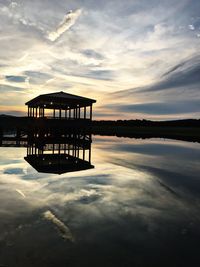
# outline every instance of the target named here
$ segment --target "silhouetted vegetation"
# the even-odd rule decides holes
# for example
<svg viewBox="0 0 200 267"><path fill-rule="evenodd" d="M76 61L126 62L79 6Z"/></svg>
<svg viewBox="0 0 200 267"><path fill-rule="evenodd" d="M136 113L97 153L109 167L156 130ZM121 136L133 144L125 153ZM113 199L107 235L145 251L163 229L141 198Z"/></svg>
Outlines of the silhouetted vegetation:
<svg viewBox="0 0 200 267"><path fill-rule="evenodd" d="M187 127L200 127L200 118L199 120L195 119L189 119L185 120L181 120L165 121L160 121L142 120L118 120L112 121L114 120L109 120L93 121L93 126L120 126L133 127L138 126L149 127Z"/></svg>
<svg viewBox="0 0 200 267"><path fill-rule="evenodd" d="M19 129L19 131L31 131L35 129L49 129L58 131L64 129L77 129L93 133L91 134L102 135L123 137L138 138L166 138L182 140L197 142L200 142L200 120L190 119L186 120L164 121L136 120L118 120L114 121L110 120L92 121L92 123L86 122L80 120L76 120L76 122L65 120L49 120L45 118L36 118L20 117L8 116L4 115L0 117L0 136L2 131L12 129Z"/></svg>

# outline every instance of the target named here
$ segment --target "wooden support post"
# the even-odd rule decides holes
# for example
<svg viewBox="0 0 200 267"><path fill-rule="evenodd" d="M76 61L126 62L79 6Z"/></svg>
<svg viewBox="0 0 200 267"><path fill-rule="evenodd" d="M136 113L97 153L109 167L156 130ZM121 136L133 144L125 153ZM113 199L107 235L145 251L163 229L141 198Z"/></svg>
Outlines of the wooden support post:
<svg viewBox="0 0 200 267"><path fill-rule="evenodd" d="M75 157L77 157L77 147L75 143Z"/></svg>
<svg viewBox="0 0 200 267"><path fill-rule="evenodd" d="M55 120L55 108L53 111L53 117Z"/></svg>
<svg viewBox="0 0 200 267"><path fill-rule="evenodd" d="M66 142L64 145L64 154L66 154Z"/></svg>
<svg viewBox="0 0 200 267"><path fill-rule="evenodd" d="M89 163L91 163L91 147L90 145L89 152Z"/></svg>
<svg viewBox="0 0 200 267"><path fill-rule="evenodd" d="M53 142L53 148L52 152L54 155L55 148L55 144Z"/></svg>
<svg viewBox="0 0 200 267"><path fill-rule="evenodd" d="M71 109L69 109L69 119L71 119Z"/></svg>
<svg viewBox="0 0 200 267"><path fill-rule="evenodd" d="M77 158L79 158L79 147L77 147Z"/></svg>
<svg viewBox="0 0 200 267"><path fill-rule="evenodd" d="M59 119L61 119L61 109L59 109Z"/></svg>
<svg viewBox="0 0 200 267"><path fill-rule="evenodd" d="M38 108L36 106L36 119L38 115Z"/></svg>
<svg viewBox="0 0 200 267"><path fill-rule="evenodd" d="M70 144L68 144L68 155L70 155Z"/></svg>
<svg viewBox="0 0 200 267"><path fill-rule="evenodd" d="M78 109L78 118L80 119L81 112L80 111L80 106Z"/></svg>
<svg viewBox="0 0 200 267"><path fill-rule="evenodd" d="M3 130L4 129L0 128L0 145L2 145L2 143L3 139L2 141L3 135Z"/></svg>
<svg viewBox="0 0 200 267"><path fill-rule="evenodd" d="M90 105L90 120L92 120L92 105Z"/></svg>
<svg viewBox="0 0 200 267"><path fill-rule="evenodd" d="M67 117L67 110L65 110L65 120Z"/></svg>
<svg viewBox="0 0 200 267"><path fill-rule="evenodd" d="M86 107L84 107L84 119L86 119Z"/></svg>

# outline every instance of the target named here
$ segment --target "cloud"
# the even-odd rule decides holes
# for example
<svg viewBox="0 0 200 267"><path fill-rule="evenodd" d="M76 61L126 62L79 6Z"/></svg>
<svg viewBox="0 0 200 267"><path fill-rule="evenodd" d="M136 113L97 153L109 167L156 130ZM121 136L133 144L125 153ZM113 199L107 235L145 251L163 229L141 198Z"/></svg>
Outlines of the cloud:
<svg viewBox="0 0 200 267"><path fill-rule="evenodd" d="M57 227L61 234L63 238L64 238L71 241L72 242L74 242L74 238L69 228L61 221L50 211L49 210L45 212L44 211L43 217L44 215L44 218L50 221Z"/></svg>
<svg viewBox="0 0 200 267"><path fill-rule="evenodd" d="M171 114L182 114L200 112L200 100L192 100L190 101L176 101L168 103L162 102L145 103L139 104L119 105L118 104L108 105L105 107L115 110L115 109L119 112L135 113L150 114L158 114L162 115Z"/></svg>
<svg viewBox="0 0 200 267"><path fill-rule="evenodd" d="M81 9L78 9L74 11L69 11L65 16L62 22L60 23L55 31L49 32L47 38L53 42L57 40L60 36L74 25L78 18L81 14Z"/></svg>
<svg viewBox="0 0 200 267"><path fill-rule="evenodd" d="M0 92L5 92L5 90L8 92L16 92L23 91L23 88L19 87L12 86L3 84L0 84Z"/></svg>
<svg viewBox="0 0 200 267"><path fill-rule="evenodd" d="M187 64L180 64L173 69L169 72L164 75L165 76L166 75L165 79L162 80L150 86L140 90L142 91L154 91L165 90L175 88L185 88L187 87L189 91L191 86L197 85L198 86L197 90L199 90L200 80L200 59L199 57L195 60L193 57L192 59L187 61Z"/></svg>
<svg viewBox="0 0 200 267"><path fill-rule="evenodd" d="M108 81L112 80L114 77L114 72L110 70L93 70L91 71L87 73L86 72L84 76L86 76L86 77L95 79Z"/></svg>
<svg viewBox="0 0 200 267"><path fill-rule="evenodd" d="M193 31L195 30L195 29L194 25L190 24L192 25L188 25L188 28Z"/></svg>
<svg viewBox="0 0 200 267"><path fill-rule="evenodd" d="M27 77L25 76L18 76L8 75L4 77L7 79L5 80L12 82L18 83L22 83L26 81L27 79Z"/></svg>
<svg viewBox="0 0 200 267"><path fill-rule="evenodd" d="M83 50L82 52L85 56L89 58L93 58L99 60L103 60L104 58L104 57L101 53L94 51L96 50L89 49L85 49L87 50Z"/></svg>
<svg viewBox="0 0 200 267"><path fill-rule="evenodd" d="M191 87L195 87L197 91L199 91L200 81L200 57L198 56L197 56L183 61L172 67L162 75L159 80L155 82L150 85L116 92L112 95L125 96L129 96L132 94L148 92L164 91L172 89L178 89L191 90Z"/></svg>
<svg viewBox="0 0 200 267"><path fill-rule="evenodd" d="M23 255L31 255L37 244L37 258L45 259L45 263L50 266L52 262L69 262L69 254L72 263L77 264L77 255L84 255L82 264L88 266L88 259L92 261L93 265L98 261L96 256L90 259L91 255L97 255L100 263L102 258L108 263L111 253L119 252L115 262L122 260L130 266L126 255L138 258L138 247L143 248L145 244L143 251L147 257L147 261L140 261L144 266L148 265L155 249L162 247L162 243L173 244L173 252L180 244L180 238L189 253L188 259L193 257L194 253L190 251L190 244L186 245L188 240L198 240L199 226L198 206L199 194L199 152L197 144L157 140L145 140L123 139L123 142L107 138L98 143L94 143L94 155L97 168L87 172L66 174L61 177L45 175L31 174L36 178L41 178L36 181L31 181L23 177L17 176L15 180L10 179L6 176L1 174L1 222L1 241L8 244L1 254L9 256L11 244L24 260ZM80 189L92 189L96 187L103 196L100 200L87 205L74 201L64 203L55 197L50 204L44 200L49 196L53 197L59 189L59 195L64 197L68 195L68 192ZM24 151L12 149L10 153L5 153L6 149L0 155L3 161L7 158L8 164L15 159L22 161ZM74 245L69 241L60 239L60 234L64 234L67 221L67 227L77 238L78 244ZM114 145L120 146L120 144L129 147L135 143L134 150L125 157L122 149L113 150ZM20 195L12 189L18 188L28 196L22 199ZM15 257L9 257L9 266L15 266ZM40 214L48 209L47 218L41 220ZM98 181L105 180L105 184L97 183L93 173L99 176ZM186 150L184 158L182 147L192 149L189 155ZM182 229L187 229L187 235L182 236ZM103 253L97 253L96 247L101 248ZM131 245L131 249L127 251L125 244ZM190 156L194 152L197 157L191 159ZM36 209L31 209L32 205L36 206ZM166 148L171 144L170 151ZM172 155L176 154L176 161ZM46 183L50 185L42 188ZM181 259L182 248L179 254ZM155 240L155 235L160 236ZM55 253L49 253L50 249ZM178 194L181 198L177 198Z"/></svg>
<svg viewBox="0 0 200 267"><path fill-rule="evenodd" d="M119 102L123 105L134 103L158 103L172 100L176 97L194 99L198 89L198 71L194 77L197 60L193 57L193 64L188 65L186 58L198 53L199 41L198 37L200 24L199 13L199 3L189 5L186 1L170 0L165 3L155 0L149 1L145 0L139 1L128 1L122 4L120 0L112 1L101 0L101 2L86 0L69 1L67 5L68 10L74 10L66 14L66 1L33 1L29 0L13 1L2 0L0 4L0 30L4 33L0 37L0 57L1 81L0 92L3 92L0 103L7 106L8 111L20 109L25 109L24 102L40 94L61 90L97 99L97 104L94 112L100 117L124 118L127 114L120 112L113 115L111 110L97 110L98 106L108 103L115 103ZM119 90L123 91L120 96L104 101L107 94ZM194 31L189 30L188 25L194 25ZM80 17L81 12L80 7L86 15ZM22 82L26 75L28 83ZM126 88L134 88L126 93ZM0 108L6 112L6 106ZM22 100L22 92L26 93ZM168 91L168 99L164 98ZM77 23L78 17L81 22Z"/></svg>
<svg viewBox="0 0 200 267"><path fill-rule="evenodd" d="M16 174L20 174L18 175L23 174L24 174L24 170L21 168L8 168L4 170L4 174L10 174L11 175Z"/></svg>
<svg viewBox="0 0 200 267"><path fill-rule="evenodd" d="M200 98L199 94L200 82L200 57L197 55L179 62L164 72L157 81L146 86L125 90L118 91L110 94L109 98L105 102L110 103L101 107L105 109L107 114L112 114L114 113L121 117L125 115L127 119L137 118L140 119L144 118L149 119L168 119L198 118L200 115Z"/></svg>
<svg viewBox="0 0 200 267"><path fill-rule="evenodd" d="M38 71L25 71L24 74L26 75L28 80L29 80L29 84L40 84L46 82L51 79L53 78L53 76L47 73L42 72Z"/></svg>
<svg viewBox="0 0 200 267"><path fill-rule="evenodd" d="M11 2L9 6L12 8L16 8L18 5L18 3L16 2Z"/></svg>
<svg viewBox="0 0 200 267"><path fill-rule="evenodd" d="M182 62L178 64L170 69L170 70L163 74L163 77L166 76L175 71L181 67L185 65L185 62Z"/></svg>
<svg viewBox="0 0 200 267"><path fill-rule="evenodd" d="M16 188L16 192L17 192L24 198L26 198L26 196L21 190L17 189Z"/></svg>
<svg viewBox="0 0 200 267"><path fill-rule="evenodd" d="M150 143L146 142L148 143L127 143L129 144L117 143L112 146L111 150L118 151L119 153L123 151L127 153L135 153L144 155L159 156L165 156L170 157L173 150L173 156L178 155L180 161L181 160L185 160L187 154L191 161L195 161L195 157L197 159L200 155L200 151L194 149L190 147L185 147L175 143L168 144L156 142L154 143Z"/></svg>

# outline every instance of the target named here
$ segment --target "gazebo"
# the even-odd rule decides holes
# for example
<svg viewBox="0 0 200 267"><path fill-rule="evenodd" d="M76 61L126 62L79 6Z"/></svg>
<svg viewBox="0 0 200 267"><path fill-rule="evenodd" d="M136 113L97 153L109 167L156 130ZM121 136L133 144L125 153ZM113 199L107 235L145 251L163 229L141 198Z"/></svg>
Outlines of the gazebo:
<svg viewBox="0 0 200 267"><path fill-rule="evenodd" d="M91 134L87 135L77 135L77 133L73 133L67 132L64 137L62 133L56 137L52 137L45 134L44 133L43 137L35 135L28 137L27 155L24 159L35 169L39 172L46 173L64 174L64 173L91 169L95 167L91 164L91 142L92 144Z"/></svg>
<svg viewBox="0 0 200 267"><path fill-rule="evenodd" d="M92 120L92 106L96 101L96 100L75 95L66 93L61 91L61 92L40 95L26 103L28 107L28 117L35 118L41 118L58 119L77 120L81 119L86 120Z"/></svg>

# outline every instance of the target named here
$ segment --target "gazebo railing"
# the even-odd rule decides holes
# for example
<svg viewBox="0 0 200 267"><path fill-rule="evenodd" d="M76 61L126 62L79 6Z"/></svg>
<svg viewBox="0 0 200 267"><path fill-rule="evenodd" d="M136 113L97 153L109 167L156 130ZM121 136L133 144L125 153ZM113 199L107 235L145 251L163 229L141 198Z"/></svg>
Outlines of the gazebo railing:
<svg viewBox="0 0 200 267"><path fill-rule="evenodd" d="M76 118L62 117L56 117L50 116L46 116L44 117L36 117L39 118L47 119L56 120L68 120L75 121L75 120L77 121L81 120L82 122L82 120L87 121L91 120L87 118Z"/></svg>

